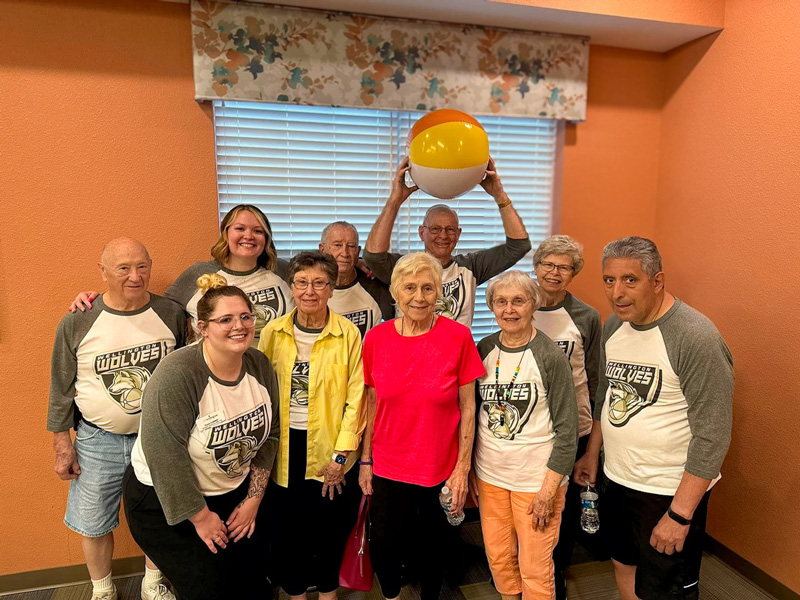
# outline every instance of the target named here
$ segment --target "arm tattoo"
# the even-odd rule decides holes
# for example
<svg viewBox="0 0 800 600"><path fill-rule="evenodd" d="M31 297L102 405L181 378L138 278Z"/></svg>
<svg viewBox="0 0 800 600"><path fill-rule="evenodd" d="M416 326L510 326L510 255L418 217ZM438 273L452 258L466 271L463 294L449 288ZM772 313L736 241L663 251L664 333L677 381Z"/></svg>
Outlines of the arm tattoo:
<svg viewBox="0 0 800 600"><path fill-rule="evenodd" d="M250 480L247 498L258 498L263 496L270 476L270 470L257 467L251 467L250 472Z"/></svg>

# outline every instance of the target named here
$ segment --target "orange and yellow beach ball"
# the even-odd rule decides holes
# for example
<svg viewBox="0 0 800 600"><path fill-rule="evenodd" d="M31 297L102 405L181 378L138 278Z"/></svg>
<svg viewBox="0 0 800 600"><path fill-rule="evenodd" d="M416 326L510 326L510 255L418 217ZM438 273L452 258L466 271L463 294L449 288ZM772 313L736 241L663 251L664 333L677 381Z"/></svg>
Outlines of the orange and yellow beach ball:
<svg viewBox="0 0 800 600"><path fill-rule="evenodd" d="M440 109L427 114L418 120L412 128L408 137L408 151L410 162L410 173L415 185L430 195L442 199L451 199L470 191L483 179L489 158L489 144L486 132L478 121L468 114L453 109Z"/></svg>

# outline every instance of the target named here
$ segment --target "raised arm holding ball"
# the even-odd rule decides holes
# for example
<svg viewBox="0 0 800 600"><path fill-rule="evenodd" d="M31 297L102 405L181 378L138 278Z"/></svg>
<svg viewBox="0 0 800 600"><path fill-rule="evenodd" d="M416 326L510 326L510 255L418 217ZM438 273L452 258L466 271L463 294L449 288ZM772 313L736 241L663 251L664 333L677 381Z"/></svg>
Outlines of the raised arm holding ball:
<svg viewBox="0 0 800 600"><path fill-rule="evenodd" d="M456 212L445 204L437 204L429 208L419 229L419 235L425 250L442 264L444 271L443 276L444 296L437 305L437 313L453 319L469 327L472 323L476 287L516 264L532 247L523 222L504 190L493 160L490 158L480 185L493 198L500 212L507 241L495 247L471 253L452 255L462 233ZM389 283L394 266L402 255L389 252L392 229L401 206L418 187L405 184L405 175L411 167L407 156L401 163L394 177L392 191L381 213L373 226L365 246L364 259L377 278Z"/></svg>

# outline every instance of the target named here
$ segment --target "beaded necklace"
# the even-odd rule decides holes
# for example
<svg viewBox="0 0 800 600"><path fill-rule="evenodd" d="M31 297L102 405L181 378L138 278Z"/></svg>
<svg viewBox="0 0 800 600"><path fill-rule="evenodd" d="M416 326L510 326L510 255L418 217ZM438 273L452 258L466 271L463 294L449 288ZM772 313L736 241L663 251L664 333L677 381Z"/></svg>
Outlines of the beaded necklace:
<svg viewBox="0 0 800 600"><path fill-rule="evenodd" d="M495 381L496 395L499 408L504 410L510 397L517 377L521 368L521 363L525 354L525 349L522 350L520 358L510 382L502 394L500 392L499 374L500 370L500 358L502 354L502 349L498 348L498 356L495 367ZM531 343L533 336L533 328L531 334L531 335L526 345L526 347Z"/></svg>

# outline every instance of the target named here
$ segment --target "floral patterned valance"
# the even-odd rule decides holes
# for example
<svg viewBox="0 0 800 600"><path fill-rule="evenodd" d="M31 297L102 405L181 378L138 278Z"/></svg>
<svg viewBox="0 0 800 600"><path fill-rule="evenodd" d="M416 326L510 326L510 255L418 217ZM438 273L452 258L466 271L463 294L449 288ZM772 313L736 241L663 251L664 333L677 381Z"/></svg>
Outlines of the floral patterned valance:
<svg viewBox="0 0 800 600"><path fill-rule="evenodd" d="M494 114L575 120L585 119L588 42L586 38L424 21L404 20L260 5L234 4L192 0L192 18L196 99L225 99L426 111L448 107L472 114Z"/></svg>

